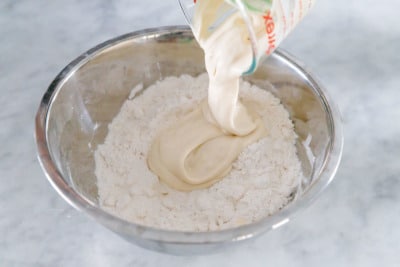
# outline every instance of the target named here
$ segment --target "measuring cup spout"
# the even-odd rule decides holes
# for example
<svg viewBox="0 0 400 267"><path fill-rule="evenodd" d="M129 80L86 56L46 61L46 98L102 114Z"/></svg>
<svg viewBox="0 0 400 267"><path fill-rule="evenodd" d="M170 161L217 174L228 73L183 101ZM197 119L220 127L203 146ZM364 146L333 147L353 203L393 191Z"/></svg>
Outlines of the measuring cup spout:
<svg viewBox="0 0 400 267"><path fill-rule="evenodd" d="M247 70L242 74L246 75L254 72L261 57L271 54L298 23L308 12L314 4L316 0L196 0L179 0L178 1L189 24L195 32L197 25L195 17L200 14L210 22L208 25L202 25L201 34L208 38L225 22L231 17L239 14L246 27L242 33L245 34L247 29L246 37L250 42L252 56L252 60ZM202 10L197 10L197 8L202 8Z"/></svg>

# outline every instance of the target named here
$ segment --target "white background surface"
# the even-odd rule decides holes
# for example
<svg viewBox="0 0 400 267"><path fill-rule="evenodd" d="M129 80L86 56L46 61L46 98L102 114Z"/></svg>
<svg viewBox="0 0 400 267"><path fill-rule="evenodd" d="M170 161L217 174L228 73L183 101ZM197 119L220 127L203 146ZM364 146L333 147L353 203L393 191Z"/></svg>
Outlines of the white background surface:
<svg viewBox="0 0 400 267"><path fill-rule="evenodd" d="M122 34L143 28L186 23L175 0L147 1L125 0L114 1L100 0L96 1L60 0L53 1L1 0L0 6L0 266L250 266L399 266L400 262L400 120L400 1L345 0L329 1L319 0L311 13L281 46L304 62L322 81L341 109L345 128L345 149L342 163L334 182L316 203L287 225L252 242L223 253L192 257L177 257L144 250L126 242L71 207L58 196L47 181L37 162L33 133L34 117L41 98L50 82L63 67L80 54L99 43Z"/></svg>

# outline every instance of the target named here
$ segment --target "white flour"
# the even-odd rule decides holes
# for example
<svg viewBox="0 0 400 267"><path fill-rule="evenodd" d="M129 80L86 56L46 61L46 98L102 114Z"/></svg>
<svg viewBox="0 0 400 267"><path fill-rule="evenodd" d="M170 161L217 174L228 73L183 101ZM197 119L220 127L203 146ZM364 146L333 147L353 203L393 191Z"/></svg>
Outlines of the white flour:
<svg viewBox="0 0 400 267"><path fill-rule="evenodd" d="M135 223L158 228L183 231L209 231L230 228L253 222L276 212L290 201L290 196L296 189L302 178L301 166L297 156L295 147L296 135L288 113L276 98L268 92L242 81L240 88L240 95L243 101L250 100L257 101L258 105L255 109L261 115L269 135L246 148L233 165L232 171L223 179L209 188L187 192L176 191L159 182L158 178L148 169L146 161L151 142L159 130L171 124L207 96L208 75L204 74L196 78L186 75L179 77L169 77L147 88L141 95L133 97L138 88L133 89L130 97L123 105L119 113L109 125L109 131L104 143L95 152L96 173L100 206L114 215Z"/></svg>

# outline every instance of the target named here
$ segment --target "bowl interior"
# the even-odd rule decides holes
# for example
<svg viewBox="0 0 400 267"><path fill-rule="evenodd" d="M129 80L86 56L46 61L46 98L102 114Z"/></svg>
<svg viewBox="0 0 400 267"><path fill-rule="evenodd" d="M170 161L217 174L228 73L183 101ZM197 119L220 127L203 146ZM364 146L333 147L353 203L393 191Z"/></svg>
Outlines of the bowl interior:
<svg viewBox="0 0 400 267"><path fill-rule="evenodd" d="M75 191L93 207L97 206L97 189L94 171L94 152L98 144L102 144L107 133L107 126L118 112L122 104L127 98L132 88L141 83L144 88L166 76L186 74L199 75L205 71L203 53L193 38L189 29L166 29L155 31L145 31L120 37L103 44L89 51L73 62L55 79L43 101L47 106L45 121L45 143L50 156L49 161L54 164L59 174L70 189ZM337 130L328 100L316 81L285 53L278 51L262 62L254 75L244 77L248 81L261 87L271 88L266 84L271 83L275 86L272 93L279 98L288 110L298 135L297 149L306 178L302 185L303 191L296 197L300 200L313 197L316 193L309 190L317 183L319 190L326 186L332 178L338 163L338 154L334 163L327 171L327 162L331 159ZM48 173L49 179L54 182L53 175ZM321 174L328 171L329 175L325 178Z"/></svg>

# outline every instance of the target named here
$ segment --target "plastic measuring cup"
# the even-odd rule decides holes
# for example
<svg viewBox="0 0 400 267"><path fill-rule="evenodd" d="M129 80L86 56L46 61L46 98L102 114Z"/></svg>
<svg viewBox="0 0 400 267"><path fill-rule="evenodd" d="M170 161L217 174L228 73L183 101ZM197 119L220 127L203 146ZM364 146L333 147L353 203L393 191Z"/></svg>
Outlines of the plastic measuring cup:
<svg viewBox="0 0 400 267"><path fill-rule="evenodd" d="M213 32L217 28L233 15L239 13L241 17L244 21L247 29L252 51L252 62L248 69L244 74L250 74L254 72L261 57L272 53L289 33L308 12L316 1L314 0L178 0L182 10L189 24L193 29L195 13L200 1L212 1L213 5L203 7L202 15L211 17L208 27L208 34L211 36ZM212 9L214 10L207 10L207 8Z"/></svg>

